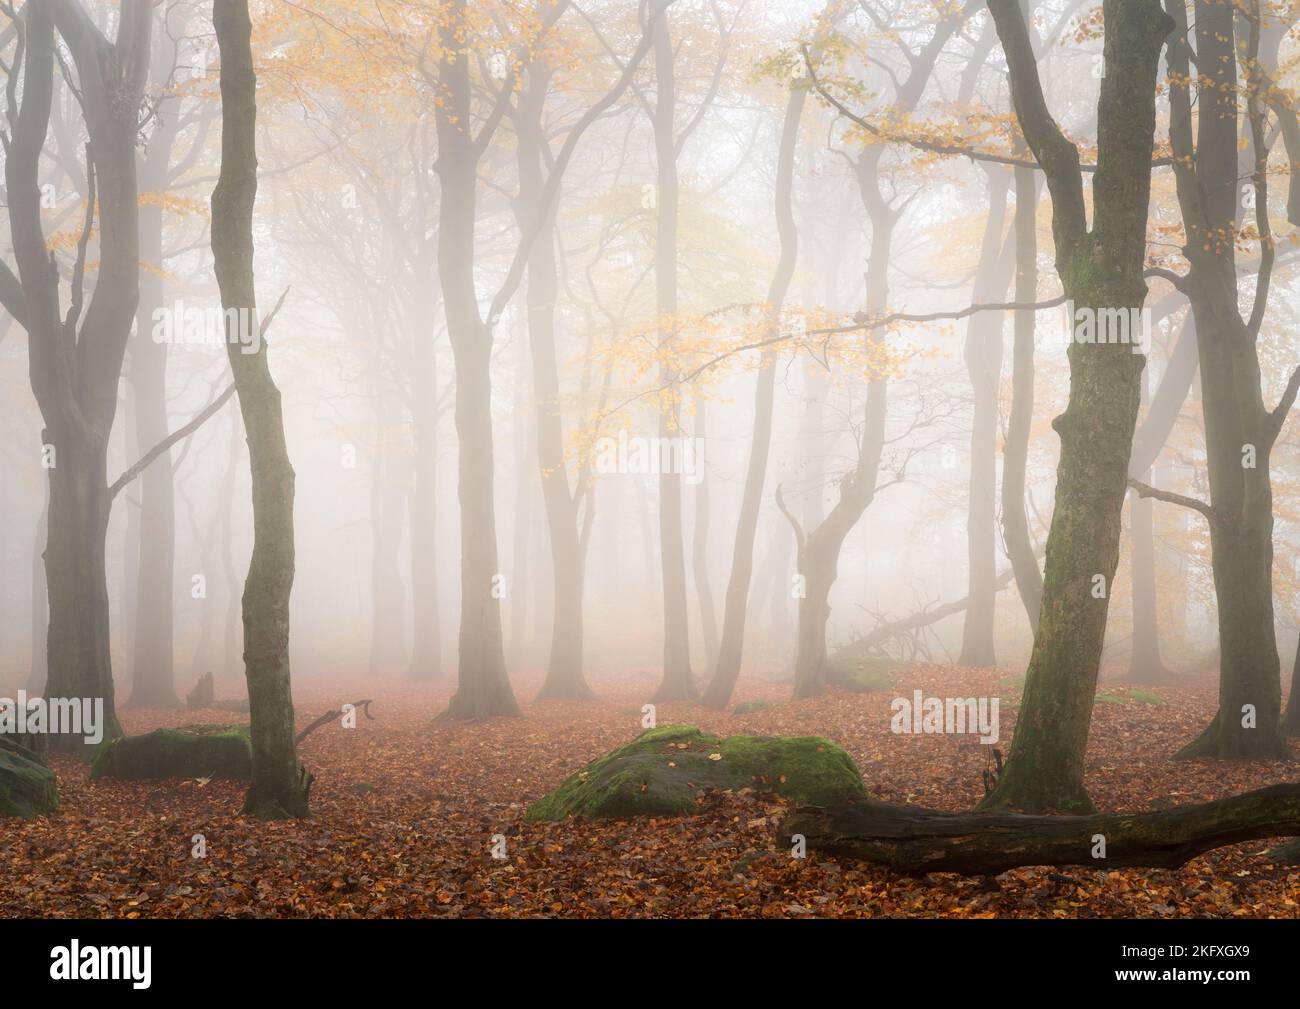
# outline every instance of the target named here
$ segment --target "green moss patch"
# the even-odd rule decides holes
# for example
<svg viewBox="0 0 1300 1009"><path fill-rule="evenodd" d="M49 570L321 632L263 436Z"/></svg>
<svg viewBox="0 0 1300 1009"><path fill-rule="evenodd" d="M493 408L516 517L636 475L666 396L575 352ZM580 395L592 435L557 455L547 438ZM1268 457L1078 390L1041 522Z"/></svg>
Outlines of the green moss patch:
<svg viewBox="0 0 1300 1009"><path fill-rule="evenodd" d="M251 779L251 746L248 727L243 725L197 725L174 729L161 729L145 735L123 737L102 745L92 765L90 778L108 777L131 780L167 778L221 778L247 781Z"/></svg>
<svg viewBox="0 0 1300 1009"><path fill-rule="evenodd" d="M59 806L56 776L39 761L38 755L21 744L0 735L0 817L16 816L29 819L52 812Z"/></svg>
<svg viewBox="0 0 1300 1009"><path fill-rule="evenodd" d="M831 682L849 691L863 693L892 690L897 674L907 665L902 660L878 656L847 656L842 654L828 659L828 673Z"/></svg>
<svg viewBox="0 0 1300 1009"><path fill-rule="evenodd" d="M754 713L774 706L769 702L762 699L754 699L737 704L733 713L737 715L745 715Z"/></svg>
<svg viewBox="0 0 1300 1009"><path fill-rule="evenodd" d="M571 814L591 818L621 818L643 815L670 816L691 815L704 791L749 788L784 795L803 803L826 805L867 795L860 774L847 753L822 737L707 736L694 726L676 725L647 730L631 742L586 766L528 809L527 820L561 820Z"/></svg>

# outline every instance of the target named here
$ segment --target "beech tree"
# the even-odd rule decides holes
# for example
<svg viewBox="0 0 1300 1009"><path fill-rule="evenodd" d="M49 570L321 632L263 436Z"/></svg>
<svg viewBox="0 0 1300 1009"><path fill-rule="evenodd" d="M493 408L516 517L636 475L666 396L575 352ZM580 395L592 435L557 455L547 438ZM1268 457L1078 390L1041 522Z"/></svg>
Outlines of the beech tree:
<svg viewBox="0 0 1300 1009"><path fill-rule="evenodd" d="M212 197L212 251L227 327L227 350L248 442L253 500L254 546L243 598L244 658L249 698L252 778L244 809L262 818L306 817L311 777L297 760L289 658L289 601L294 579L294 472L288 454L279 389L270 371L265 323L258 318L254 267L253 213L257 189L256 118L256 81L251 48L251 23L247 0L215 0L213 20L221 55L222 138L220 175Z"/></svg>
<svg viewBox="0 0 1300 1009"><path fill-rule="evenodd" d="M1048 539L1042 606L1022 703L1007 765L984 805L989 808L1089 810L1092 804L1083 785L1083 763L1113 579L1118 562L1120 524L1145 359L1126 344L1070 341L1071 390L1067 410L1052 423L1062 441L1056 500ZM1015 0L991 0L990 7L1008 62L1013 103L1025 140L1044 172L1052 198L1056 267L1067 297L1090 312L1140 308L1146 298L1145 243L1155 125L1155 80L1160 51L1173 23L1154 0L1106 0L1104 69L1098 105L1098 162L1093 181L1093 222L1088 226L1078 148L1060 130L1046 105L1022 9Z"/></svg>
<svg viewBox="0 0 1300 1009"><path fill-rule="evenodd" d="M446 711L449 717L471 719L520 713L506 671L500 608L503 583L497 556L491 404L491 357L493 330L521 282L532 249L545 230L566 167L584 131L621 97L652 43L658 23L671 0L650 5L642 38L615 87L590 107L570 131L533 206L538 213L525 230L504 280L492 299L485 320L474 277L478 165L506 113L516 82L516 60L512 62L476 134L466 39L471 29L465 0L451 0L438 28L437 123L439 150L437 169L441 183L439 210L438 267L456 372L456 424L459 442L459 493L462 525L461 604L457 692Z"/></svg>
<svg viewBox="0 0 1300 1009"><path fill-rule="evenodd" d="M19 33L18 64L10 69L5 169L10 230L18 275L5 266L0 287L8 311L27 329L32 388L45 423L42 452L49 478L49 507L44 566L49 600L47 693L54 697L102 698L108 739L120 734L115 711L109 635L109 602L104 563L110 500L106 455L117 407L117 387L139 297L140 258L136 142L139 112L149 69L153 5L143 0L123 0L116 37L110 41L77 0L27 4L14 22ZM89 143L86 148L87 210L71 276L71 292L66 312L62 311L59 260L51 255L41 217L40 163L50 125L57 31L76 68ZM93 290L87 294L86 265L94 221L98 220L99 267ZM59 735L53 745L64 750L80 748L81 738ZM20 67L23 85L20 102L15 87Z"/></svg>
<svg viewBox="0 0 1300 1009"><path fill-rule="evenodd" d="M1188 294L1196 322L1210 489L1210 503L1148 490L1142 493L1190 506L1207 518L1211 538L1220 645L1220 709L1214 721L1181 751L1181 756L1282 757L1288 753L1281 730L1281 687L1272 595L1273 503L1270 461L1273 449L1300 386L1300 367L1294 372L1276 407L1265 406L1256 344L1265 317L1275 255L1269 215L1267 172L1269 153L1264 113L1268 84L1260 64L1261 14L1257 0L1242 19L1232 7L1195 2L1196 100L1195 141L1190 80L1192 56L1187 3L1171 0L1165 5L1176 26L1169 45L1170 131L1179 204L1184 222L1189 273L1177 282ZM1239 306L1236 254L1237 212L1243 201L1238 189L1239 53L1245 67L1248 128L1254 162L1248 192L1262 249L1253 305L1247 315ZM1239 21L1248 20L1243 40L1238 36Z"/></svg>

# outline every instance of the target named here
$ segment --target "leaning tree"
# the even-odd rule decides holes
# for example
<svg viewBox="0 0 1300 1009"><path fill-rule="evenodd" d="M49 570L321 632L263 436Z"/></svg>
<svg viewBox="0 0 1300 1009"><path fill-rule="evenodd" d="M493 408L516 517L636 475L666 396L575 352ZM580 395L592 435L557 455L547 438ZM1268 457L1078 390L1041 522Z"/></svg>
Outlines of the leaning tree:
<svg viewBox="0 0 1300 1009"><path fill-rule="evenodd" d="M1052 422L1061 440L1055 507L1048 538L1041 609L1021 707L1007 765L984 804L990 808L1091 810L1083 781L1084 757L1114 575L1118 564L1122 512L1145 359L1128 344L1071 342L1068 352L1071 384L1067 410ZM1047 107L1022 7L1016 0L990 0L990 8L1008 61L1012 100L1024 138L1045 174L1052 200L1056 267L1067 297L1077 306L1097 314L1140 309L1147 295L1144 266L1155 119L1155 85L1160 52L1173 23L1155 0L1105 0L1104 68L1098 105L1098 159L1093 182L1093 222L1089 229L1079 149L1063 134Z"/></svg>
<svg viewBox="0 0 1300 1009"><path fill-rule="evenodd" d="M251 48L251 23L247 0L216 0L213 17L221 58L222 147L219 179L212 197L212 246L216 273L227 324L227 350L248 442L254 517L254 545L242 601L245 668L249 697L253 774L244 809L265 819L306 816L311 778L297 761L289 661L289 601L294 578L294 473L287 450L280 393L270 372L264 324L258 321L254 272L253 212L257 189L256 126L256 81ZM241 318L254 328L243 333Z"/></svg>

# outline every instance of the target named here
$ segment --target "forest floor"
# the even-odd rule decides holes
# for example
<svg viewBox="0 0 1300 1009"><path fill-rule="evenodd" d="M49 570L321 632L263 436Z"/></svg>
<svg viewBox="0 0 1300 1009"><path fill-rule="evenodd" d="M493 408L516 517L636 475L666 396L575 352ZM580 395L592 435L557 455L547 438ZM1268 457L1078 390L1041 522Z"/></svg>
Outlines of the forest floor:
<svg viewBox="0 0 1300 1009"><path fill-rule="evenodd" d="M1277 842L1259 841L1209 852L1178 870L1021 869L995 877L902 877L881 868L812 852L801 861L775 843L774 827L786 808L772 797L726 793L710 796L693 818L527 824L525 807L589 761L635 736L656 680L645 673L616 682L593 679L601 699L592 703L524 703L524 717L469 725L435 722L451 692L450 683L423 687L363 678L301 688L296 698L299 727L346 701L373 696L373 722L361 718L355 731L328 724L303 741L300 756L316 777L307 821L262 823L240 817L243 784L225 781L88 781L88 768L74 757L55 756L63 808L48 819L0 822L0 917L413 916L603 916L1300 917L1300 866L1273 865L1266 854ZM659 704L657 724L689 723L725 733L825 735L851 753L875 798L954 810L969 809L981 796L990 747L944 735L892 735L889 702L920 688L928 696L1002 696L1001 751L1011 740L1018 687L1006 673L923 666L904 671L891 691L790 701L788 685L742 681L735 701L763 698L774 705L749 715L717 714L686 704ZM1297 778L1295 767L1274 763L1173 762L1169 757L1215 714L1216 686L1210 679L1143 692L1103 683L1091 730L1086 784L1100 810L1144 810L1198 802ZM127 711L122 721L130 734L192 722L232 721L226 712ZM521 676L514 683L521 702L534 696L540 683ZM506 837L507 860L491 858L492 835ZM195 834L203 834L206 856L194 858Z"/></svg>

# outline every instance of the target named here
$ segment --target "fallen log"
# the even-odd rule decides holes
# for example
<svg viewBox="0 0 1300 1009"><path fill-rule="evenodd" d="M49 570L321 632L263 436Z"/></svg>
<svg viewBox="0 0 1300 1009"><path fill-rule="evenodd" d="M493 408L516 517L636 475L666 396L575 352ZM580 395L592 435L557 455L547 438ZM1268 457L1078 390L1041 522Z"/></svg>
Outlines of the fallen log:
<svg viewBox="0 0 1300 1009"><path fill-rule="evenodd" d="M784 847L796 835L803 835L809 850L844 855L887 866L903 874L951 872L969 875L997 874L1010 869L1034 865L1085 866L1102 869L1129 867L1177 868L1205 851L1245 841L1300 835L1300 784L1280 784L1214 801L1152 812L1062 816L988 812L954 813L865 799L829 807L801 806L783 821L777 838Z"/></svg>
<svg viewBox="0 0 1300 1009"><path fill-rule="evenodd" d="M345 711L342 708L325 713L296 735L295 744L300 744L315 730L332 721L343 717ZM369 708L373 701L372 699L361 699L349 706L355 710L361 709L367 720L374 720L370 713Z"/></svg>
<svg viewBox="0 0 1300 1009"><path fill-rule="evenodd" d="M970 595L932 608L927 607L906 617L885 623L881 623L868 633L859 636L848 642L840 649L841 653L849 655L867 655L878 649L893 638L931 625L965 610L970 604ZM995 592L1000 592L1014 583L1014 569L1008 568L998 575L994 583ZM1035 556L1040 559L1045 555L1045 545L1039 547Z"/></svg>

